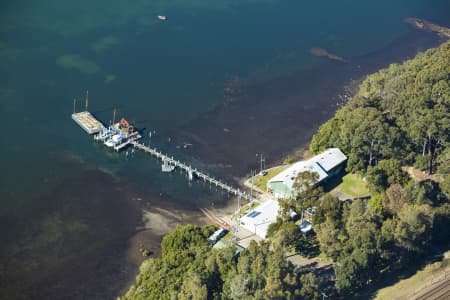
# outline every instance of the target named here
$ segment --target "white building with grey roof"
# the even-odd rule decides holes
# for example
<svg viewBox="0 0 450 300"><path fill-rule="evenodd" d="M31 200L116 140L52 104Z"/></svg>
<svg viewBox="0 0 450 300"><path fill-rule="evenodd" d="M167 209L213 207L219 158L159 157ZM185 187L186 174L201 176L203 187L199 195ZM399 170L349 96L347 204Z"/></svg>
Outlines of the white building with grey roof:
<svg viewBox="0 0 450 300"><path fill-rule="evenodd" d="M268 191L274 194L278 198L287 198L294 197L296 193L294 188L294 184L299 174L306 171L308 172L317 174L317 179L315 185L325 181L329 178L338 173L342 168L347 159L340 149L336 148L330 148L306 161L300 161L293 164L287 169L268 180L267 187Z"/></svg>

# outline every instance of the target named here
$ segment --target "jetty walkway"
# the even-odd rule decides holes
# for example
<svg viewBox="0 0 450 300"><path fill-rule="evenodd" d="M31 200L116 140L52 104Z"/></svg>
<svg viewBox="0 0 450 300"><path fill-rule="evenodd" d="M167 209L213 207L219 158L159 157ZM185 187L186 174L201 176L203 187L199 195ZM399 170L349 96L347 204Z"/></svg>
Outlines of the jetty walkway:
<svg viewBox="0 0 450 300"><path fill-rule="evenodd" d="M189 180L198 179L202 180L222 189L233 195L243 198L250 201L255 199L245 192L233 187L198 170L186 164L166 155L159 151L155 148L151 148L143 144L133 140L130 144L134 147L159 159L162 161L166 161L168 164L173 166L186 172L188 176Z"/></svg>
<svg viewBox="0 0 450 300"><path fill-rule="evenodd" d="M74 111L71 118L90 135L97 134L94 137L95 140L103 141L106 146L113 147L114 150L119 151L130 145L161 160L167 166L171 166L168 170L176 168L186 172L190 181L197 179L201 180L224 190L231 194L250 201L256 200L252 196L237 188L235 188L188 165L164 154L154 148L147 147L142 143L137 142L142 137L123 117L118 124L114 122L108 129L88 111L88 95L86 91L86 98L85 111L77 113L75 109L76 101L74 98ZM114 114L113 120L115 120L115 109Z"/></svg>

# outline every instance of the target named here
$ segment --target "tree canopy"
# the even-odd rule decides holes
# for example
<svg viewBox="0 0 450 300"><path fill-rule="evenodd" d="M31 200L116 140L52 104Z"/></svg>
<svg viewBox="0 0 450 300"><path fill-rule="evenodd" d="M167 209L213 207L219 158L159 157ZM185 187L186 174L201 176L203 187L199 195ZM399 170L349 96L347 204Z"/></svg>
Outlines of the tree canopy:
<svg viewBox="0 0 450 300"><path fill-rule="evenodd" d="M314 274L308 271L296 268L284 258L284 251L271 251L268 243L256 244L253 240L248 248L237 254L235 246L219 249L212 249L208 244L208 237L211 232L211 227L185 226L180 226L164 237L162 244L162 258L150 258L143 262L135 283L121 299L268 299L320 299L319 289L320 281Z"/></svg>
<svg viewBox="0 0 450 300"><path fill-rule="evenodd" d="M308 172L299 174L293 187L298 191L296 199L281 200L279 220L268 229L271 242L253 243L238 254L233 246L213 250L207 243L213 228L190 225L178 227L162 239L162 258L148 258L142 265L136 282L122 299L319 299L320 280L311 272L295 267L284 258L284 247L304 240L297 225L287 218L291 209L303 210L306 206L316 206L316 213L313 218L313 226L321 252L333 260L336 278L335 287L341 296L358 293L359 289L379 279L384 272L400 269L407 262L426 254L431 245L449 247L448 229L450 225L450 117L450 41L432 49L403 64L394 64L366 78L355 97L336 112L335 116L321 126L313 138L310 147L314 154L330 147L338 147L348 156L347 171L363 173L373 193L372 199L343 202L317 188L306 188L317 180ZM402 169L403 165L413 165L431 174L437 173L437 178L418 181L410 180Z"/></svg>
<svg viewBox="0 0 450 300"><path fill-rule="evenodd" d="M387 68L368 76L360 86L359 91L347 104L336 112L335 116L321 126L312 139L310 148L313 153L317 153L329 147L339 147L348 157L347 170L352 171L365 171L368 167L377 165L383 160L395 159L402 164L413 164L431 173L438 171L444 161L448 161L448 148L450 140L450 42L446 42L437 48L429 50L402 64L392 64Z"/></svg>
<svg viewBox="0 0 450 300"><path fill-rule="evenodd" d="M367 77L354 98L336 112L335 116L321 126L313 138L310 147L312 152L317 153L329 147L339 147L348 156L347 171L362 173L368 182L373 195L370 200L356 200L351 203L342 203L330 196L323 197L318 202L317 214L314 218L314 225L322 252L335 261L336 289L342 295L354 293L379 277L384 272L405 266L405 262L426 254L432 244L445 248L449 246L448 229L450 222L450 167L449 144L450 138L450 41L435 49L431 49L402 64L395 64ZM413 165L430 174L437 173L436 179L411 180L401 168L406 165Z"/></svg>

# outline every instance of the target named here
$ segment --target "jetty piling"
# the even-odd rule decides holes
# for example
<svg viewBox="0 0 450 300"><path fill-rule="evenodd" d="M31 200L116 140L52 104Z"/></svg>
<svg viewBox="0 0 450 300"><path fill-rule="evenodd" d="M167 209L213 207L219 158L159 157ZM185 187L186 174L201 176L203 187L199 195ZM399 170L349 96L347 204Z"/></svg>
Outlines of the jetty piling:
<svg viewBox="0 0 450 300"><path fill-rule="evenodd" d="M189 182L197 178L203 181L220 188L224 190L233 195L241 197L249 201L253 201L253 197L237 188L235 188L219 180L200 171L196 168L194 169L190 166L164 154L155 148L151 148L144 145L144 143L140 143L136 141L130 143L133 147L153 156L162 161L167 160L169 163L182 171L185 171L188 176Z"/></svg>
<svg viewBox="0 0 450 300"><path fill-rule="evenodd" d="M153 148L137 141L142 137L138 132L134 132L118 144L111 146L107 146L118 152L130 145L133 147L131 153L134 153L135 149L140 150L150 155L179 169L181 173L185 172L189 180L189 184L195 179L201 180L205 183L209 183L210 187L214 185L216 189L220 188L233 195L241 197L250 201L254 200L253 196L229 185L199 170L176 159L172 156L170 157L154 148ZM71 118L90 135L98 134L94 136L94 140L101 140L106 144L102 138L107 128L88 111L88 91L86 91L85 106L85 111L76 113L76 101L74 98L74 110ZM118 134L121 129L120 126L123 122L130 126L128 122L122 118L119 124L114 124L116 117L116 109L114 109L112 126L117 126L117 128L109 129L110 130L114 130L113 134ZM130 154L127 150L126 157Z"/></svg>

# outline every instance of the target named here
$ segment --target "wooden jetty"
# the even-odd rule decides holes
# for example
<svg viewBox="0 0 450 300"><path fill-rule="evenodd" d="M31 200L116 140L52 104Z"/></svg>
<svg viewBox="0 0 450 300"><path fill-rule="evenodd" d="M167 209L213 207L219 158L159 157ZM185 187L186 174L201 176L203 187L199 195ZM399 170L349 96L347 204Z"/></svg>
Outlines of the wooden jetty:
<svg viewBox="0 0 450 300"><path fill-rule="evenodd" d="M177 168L186 172L190 181L196 179L202 180L222 189L233 195L246 199L250 201L254 200L253 196L246 193L206 174L166 155L161 152L146 146L137 141L142 137L128 121L123 118L115 124L116 110L114 110L112 125L107 128L88 111L88 91L86 91L85 104L85 111L76 113L76 100L74 98L72 119L89 134L97 134L94 139L102 142L108 147L112 147L115 151L119 151L130 145L151 155L162 161L166 166L163 170L169 171L169 166L172 168Z"/></svg>
<svg viewBox="0 0 450 300"><path fill-rule="evenodd" d="M237 188L235 188L198 170L179 161L162 153L155 148L151 148L144 145L136 141L130 142L134 147L147 153L153 156L162 161L167 161L169 164L186 172L188 176L189 180L197 179L202 180L222 189L233 195L252 201L253 197Z"/></svg>

